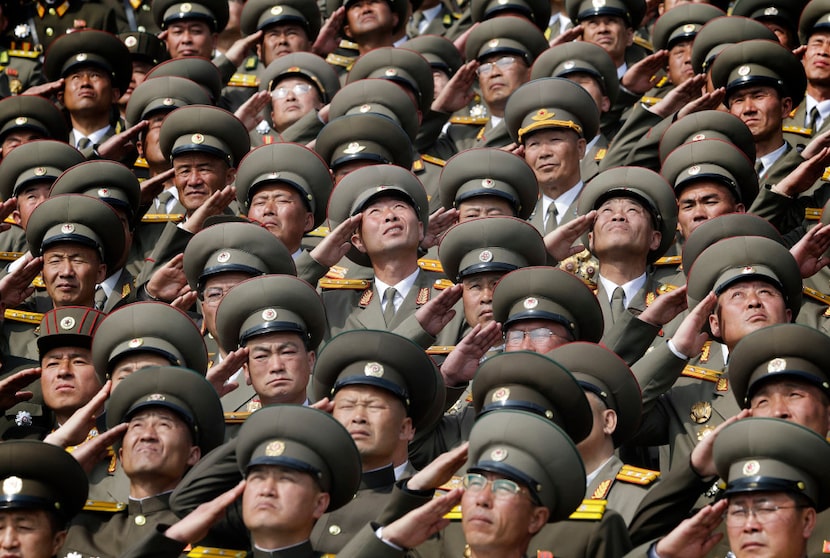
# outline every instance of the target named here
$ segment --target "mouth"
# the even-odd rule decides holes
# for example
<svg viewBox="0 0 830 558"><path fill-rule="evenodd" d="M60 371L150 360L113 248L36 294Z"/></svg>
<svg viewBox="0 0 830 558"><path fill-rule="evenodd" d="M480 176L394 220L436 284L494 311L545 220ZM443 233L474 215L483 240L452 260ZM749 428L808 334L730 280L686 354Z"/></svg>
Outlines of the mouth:
<svg viewBox="0 0 830 558"><path fill-rule="evenodd" d="M362 430L356 430L352 431L349 431L350 436L355 440L362 439L367 439L370 437L370 433L366 431Z"/></svg>

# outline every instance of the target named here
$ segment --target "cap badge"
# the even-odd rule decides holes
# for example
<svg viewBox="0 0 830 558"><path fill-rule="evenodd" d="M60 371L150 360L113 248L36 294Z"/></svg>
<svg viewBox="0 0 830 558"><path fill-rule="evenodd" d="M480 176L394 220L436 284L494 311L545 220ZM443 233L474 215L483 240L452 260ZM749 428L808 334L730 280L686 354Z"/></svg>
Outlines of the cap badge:
<svg viewBox="0 0 830 558"><path fill-rule="evenodd" d="M60 327L64 330L71 330L75 325L75 319L70 316L65 316L60 322Z"/></svg>
<svg viewBox="0 0 830 558"><path fill-rule="evenodd" d="M364 104L360 107L359 111L362 113L365 113L371 111L372 107L372 105L368 104Z"/></svg>
<svg viewBox="0 0 830 558"><path fill-rule="evenodd" d="M41 176L45 175L47 171L44 167L38 167L34 169L34 175L37 176Z"/></svg>
<svg viewBox="0 0 830 558"><path fill-rule="evenodd" d="M62 225L61 230L62 233L67 234L74 233L75 229L74 225L70 223L66 223Z"/></svg>
<svg viewBox="0 0 830 558"><path fill-rule="evenodd" d="M18 24L14 29L14 35L18 38L22 39L28 37L31 31L28 24L22 23L24 24Z"/></svg>
<svg viewBox="0 0 830 558"><path fill-rule="evenodd" d="M165 401L166 397L162 394L158 393L154 393L147 396L146 401Z"/></svg>
<svg viewBox="0 0 830 558"><path fill-rule="evenodd" d="M687 172L688 175L693 176L699 174L700 170L701 170L700 166L696 165L694 165L688 169Z"/></svg>
<svg viewBox="0 0 830 558"><path fill-rule="evenodd" d="M109 190L106 188L102 188L98 190L97 195L100 197L108 197L109 195Z"/></svg>
<svg viewBox="0 0 830 558"><path fill-rule="evenodd" d="M769 16L775 16L779 14L779 12L777 8L773 6L769 7L764 10L764 15Z"/></svg>
<svg viewBox="0 0 830 558"><path fill-rule="evenodd" d="M754 460L750 460L745 463L742 468L742 474L745 476L754 476L758 474L760 470L760 465L758 461Z"/></svg>
<svg viewBox="0 0 830 558"><path fill-rule="evenodd" d="M189 3L184 3L180 6L179 11L183 13L187 13L191 11L193 6Z"/></svg>
<svg viewBox="0 0 830 558"><path fill-rule="evenodd" d="M16 413L14 421L17 426L31 426L33 423L32 415L29 411L21 410Z"/></svg>
<svg viewBox="0 0 830 558"><path fill-rule="evenodd" d="M225 263L229 261L231 256L229 252L227 251L223 251L218 254L216 258L217 262L221 263Z"/></svg>
<svg viewBox="0 0 830 558"><path fill-rule="evenodd" d="M488 43L488 47L492 47L491 48L495 47L499 45L499 39L491 39Z"/></svg>
<svg viewBox="0 0 830 558"><path fill-rule="evenodd" d="M273 171L275 172L271 172L268 176L269 179L275 179L279 177L279 172Z"/></svg>
<svg viewBox="0 0 830 558"><path fill-rule="evenodd" d="M499 401L504 401L508 399L510 394L509 388L501 388L494 392L490 400L494 402Z"/></svg>
<svg viewBox="0 0 830 558"><path fill-rule="evenodd" d="M279 456L283 454L285 449L285 444L281 441L277 440L271 442L266 446L265 451L265 455L270 457L274 457Z"/></svg>
<svg viewBox="0 0 830 558"><path fill-rule="evenodd" d="M300 72L301 70L302 69L298 66L292 66L285 71L289 73Z"/></svg>
<svg viewBox="0 0 830 558"><path fill-rule="evenodd" d="M271 321L275 320L278 314L274 308L268 308L263 310L261 314L262 319L267 321Z"/></svg>
<svg viewBox="0 0 830 558"><path fill-rule="evenodd" d="M479 257L479 261L484 262L489 262L493 260L493 255L491 251L487 250L484 250L480 252Z"/></svg>
<svg viewBox="0 0 830 558"><path fill-rule="evenodd" d="M17 117L15 120L15 124L17 125L21 125L26 124L28 120L27 117L21 116L22 117Z"/></svg>
<svg viewBox="0 0 830 558"><path fill-rule="evenodd" d="M741 273L744 274L750 274L755 272L755 270L753 266L746 266L742 269Z"/></svg>
<svg viewBox="0 0 830 558"><path fill-rule="evenodd" d="M271 8L270 13L273 15L280 15L283 11L283 7L281 6L275 6Z"/></svg>
<svg viewBox="0 0 830 558"><path fill-rule="evenodd" d="M563 68L567 70L569 70L575 67L575 62L572 60L568 60L563 64Z"/></svg>
<svg viewBox="0 0 830 558"><path fill-rule="evenodd" d="M197 144L201 144L205 141L203 140L205 139L203 135L199 133L196 133L191 136L191 139L192 143Z"/></svg>
<svg viewBox="0 0 830 558"><path fill-rule="evenodd" d="M495 181L489 178L486 178L481 181L481 186L488 189L496 187L495 186Z"/></svg>
<svg viewBox="0 0 830 558"><path fill-rule="evenodd" d="M829 23L830 21L830 14L828 14L825 18Z"/></svg>
<svg viewBox="0 0 830 558"><path fill-rule="evenodd" d="M76 55L76 61L81 62L85 61L88 57L89 56L85 53L78 53L80 54Z"/></svg>
<svg viewBox="0 0 830 558"><path fill-rule="evenodd" d="M600 8L605 6L607 1L603 0L592 0L592 4L594 8Z"/></svg>
<svg viewBox="0 0 830 558"><path fill-rule="evenodd" d="M699 141L705 139L706 139L706 135L703 133L699 133L692 137L692 141Z"/></svg>
<svg viewBox="0 0 830 558"><path fill-rule="evenodd" d="M500 5L504 5L508 4L510 0L498 0L498 4Z"/></svg>
<svg viewBox="0 0 830 558"><path fill-rule="evenodd" d="M8 495L15 495L21 492L22 488L22 478L15 476L11 476L4 479L2 486L3 494Z"/></svg>
<svg viewBox="0 0 830 558"><path fill-rule="evenodd" d="M504 461L507 458L508 454L507 450L503 448L496 448L491 451L490 456L491 460L498 462Z"/></svg>
<svg viewBox="0 0 830 558"><path fill-rule="evenodd" d="M739 67L737 71L738 75L742 76L746 76L750 73L751 69L748 65L743 65Z"/></svg>
<svg viewBox="0 0 830 558"><path fill-rule="evenodd" d="M168 97L168 98L163 99L162 104L166 106L171 106L174 104L174 100L172 98Z"/></svg>
<svg viewBox="0 0 830 558"><path fill-rule="evenodd" d="M690 419L697 424L702 424L706 422L711 418L712 410L711 402L706 401L700 401L693 404L690 411Z"/></svg>
<svg viewBox="0 0 830 558"><path fill-rule="evenodd" d="M137 44L137 38L134 36L129 36L124 41L125 45L129 48L135 47Z"/></svg>
<svg viewBox="0 0 830 558"><path fill-rule="evenodd" d="M534 116L531 119L535 121L539 121L546 120L555 116L555 112L545 108L543 108L538 110Z"/></svg>
<svg viewBox="0 0 830 558"><path fill-rule="evenodd" d="M136 348L142 346L144 342L143 343L143 338L133 338L133 339L129 341L128 346L130 348Z"/></svg>
<svg viewBox="0 0 830 558"><path fill-rule="evenodd" d="M349 154L354 154L362 152L366 147L357 142L350 142L347 146L343 151L344 153Z"/></svg>
<svg viewBox="0 0 830 558"><path fill-rule="evenodd" d="M786 360L782 358L775 358L768 363L767 368L767 372L772 373L779 372L785 370L787 366Z"/></svg>
<svg viewBox="0 0 830 558"><path fill-rule="evenodd" d="M384 73L385 76L389 76L390 77L395 76L399 73L398 72L396 68L387 68Z"/></svg>
<svg viewBox="0 0 830 558"><path fill-rule="evenodd" d="M684 25L682 29L683 33L691 33L695 31L695 25L691 23L687 23L689 24Z"/></svg>
<svg viewBox="0 0 830 558"><path fill-rule="evenodd" d="M382 377L384 373L384 368L380 363L376 362L368 362L364 367L364 372L366 376L377 377Z"/></svg>
<svg viewBox="0 0 830 558"><path fill-rule="evenodd" d="M537 307L538 305L538 299L534 297L529 297L524 300L523 305L525 309L533 309Z"/></svg>

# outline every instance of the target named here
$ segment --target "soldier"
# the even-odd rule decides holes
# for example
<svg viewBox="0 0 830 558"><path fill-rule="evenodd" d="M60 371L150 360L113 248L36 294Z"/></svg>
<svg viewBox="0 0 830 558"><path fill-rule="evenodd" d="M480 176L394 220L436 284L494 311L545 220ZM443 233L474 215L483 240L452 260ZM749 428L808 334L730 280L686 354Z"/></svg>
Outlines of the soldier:
<svg viewBox="0 0 830 558"><path fill-rule="evenodd" d="M165 40L170 57L174 59L186 56L198 56L208 59L212 58L218 34L227 24L229 16L227 0L202 0L198 3L182 2L178 0L153 0L152 5L152 12L156 25L167 32Z"/></svg>
<svg viewBox="0 0 830 558"><path fill-rule="evenodd" d="M449 81L461 67L465 63L460 52L450 40L438 36L428 35L415 36L410 34L413 38L403 43L402 47L419 53L429 62L433 72L433 100L437 98Z"/></svg>
<svg viewBox="0 0 830 558"><path fill-rule="evenodd" d="M59 109L46 99L36 96L21 96L0 101L0 156L5 157L15 148L25 143L39 139L54 139L65 143L68 138L68 131L65 120Z"/></svg>
<svg viewBox="0 0 830 558"><path fill-rule="evenodd" d="M66 35L87 29L95 29L114 34L118 32L116 14L111 7L97 3L92 3L75 0L70 0L60 4L44 0L26 4L18 15L14 31L15 40L23 44L29 43L35 48L39 48L41 52L48 49L54 41Z"/></svg>
<svg viewBox="0 0 830 558"><path fill-rule="evenodd" d="M123 119L126 115L126 107L131 95L137 86L143 82L148 71L155 66L169 58L165 44L153 34L142 32L119 33L119 38L129 50L132 61L132 76L128 88L124 91L118 101L119 109Z"/></svg>
<svg viewBox="0 0 830 558"><path fill-rule="evenodd" d="M41 84L43 80L41 69L40 53L36 45L24 41L18 44L15 40L10 41L4 41L0 49L0 89L0 97L16 96L33 86ZM3 6L0 10L0 30L5 36L11 17L9 7ZM28 33L27 25L14 25L14 32L20 31Z"/></svg>
<svg viewBox="0 0 830 558"><path fill-rule="evenodd" d="M200 458L222 442L224 432L219 398L211 384L200 375L188 369L169 366L144 368L123 380L113 392L107 407L106 419L108 430L127 422L123 437L116 446L118 458L129 481L129 503L89 509L95 504L89 503L86 511L78 516L69 530L61 552L87 557L103 555L117 556L143 538L160 524L170 524L178 519L169 508L170 494L184 475Z"/></svg>
<svg viewBox="0 0 830 558"><path fill-rule="evenodd" d="M395 40L400 37L406 26L410 12L409 3L405 0L386 0L382 2L367 2L363 0L326 0L326 13L331 15L342 6L345 10L342 31L343 36L350 42L350 47L357 50L359 57L376 48L392 46ZM327 59L342 75L351 69L356 57L344 56L333 53Z"/></svg>
<svg viewBox="0 0 830 558"><path fill-rule="evenodd" d="M762 23L775 33L778 41L781 45L792 51L801 46L799 39L799 17L807 2L803 0L798 0L792 3L775 0L737 0L731 8L730 15L741 16L752 18Z"/></svg>
<svg viewBox="0 0 830 558"><path fill-rule="evenodd" d="M63 88L58 91L58 98L67 110L72 128L68 141L88 158L96 151L98 146L121 130L115 105L130 83L132 69L128 48L116 37L102 31L79 31L60 38L50 49L44 61L44 74L52 81L64 78Z"/></svg>
<svg viewBox="0 0 830 558"><path fill-rule="evenodd" d="M222 92L222 75L219 70L209 59L198 56L183 56L163 62L149 71L145 77L145 80L155 77L169 76L180 77L192 80L200 85L209 93L211 101L206 104L215 104L219 102Z"/></svg>
<svg viewBox="0 0 830 558"><path fill-rule="evenodd" d="M532 0L528 2L514 1L484 0L472 0L470 4L470 11L472 22L478 22L485 21L489 19L506 15L523 17L535 25L543 32L547 29L551 14L551 6L549 0Z"/></svg>
<svg viewBox="0 0 830 558"><path fill-rule="evenodd" d="M447 0L425 0L417 10L413 9L412 16L407 25L407 31L408 43L415 39L426 37L430 40L435 36L442 36L451 41L455 39L457 35L466 30L467 25L459 29L458 24L463 14L459 11L458 3ZM424 53L419 49L410 45L406 47Z"/></svg>
<svg viewBox="0 0 830 558"><path fill-rule="evenodd" d="M152 0L134 0L126 3L122 1L114 0L107 0L105 3L111 6L115 11L122 33L132 32L145 33L155 36L157 36L162 30L155 21L152 11Z"/></svg>
<svg viewBox="0 0 830 558"><path fill-rule="evenodd" d="M635 46L634 31L641 23L646 10L645 2L641 0L613 0L595 4L586 0L566 0L566 9L569 17L574 24L583 26L582 40L600 45L608 52L617 68L617 77L621 78L628 68L644 56L642 47Z"/></svg>

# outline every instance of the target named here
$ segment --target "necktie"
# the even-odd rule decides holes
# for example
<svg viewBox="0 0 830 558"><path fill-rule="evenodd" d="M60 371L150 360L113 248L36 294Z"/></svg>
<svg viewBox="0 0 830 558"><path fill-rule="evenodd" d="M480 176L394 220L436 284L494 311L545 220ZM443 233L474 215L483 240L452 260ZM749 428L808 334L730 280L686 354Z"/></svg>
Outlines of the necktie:
<svg viewBox="0 0 830 558"><path fill-rule="evenodd" d="M166 190L160 193L156 198L158 202L158 210L163 213L167 213L167 204L173 197L172 193Z"/></svg>
<svg viewBox="0 0 830 558"><path fill-rule="evenodd" d="M394 287L388 287L385 292L385 307L383 312L383 316L386 326L389 327L393 320L396 312L395 308L394 299L397 292Z"/></svg>
<svg viewBox="0 0 830 558"><path fill-rule="evenodd" d="M96 287L94 298L95 310L103 311L107 300L107 296L103 288L100 285Z"/></svg>
<svg viewBox="0 0 830 558"><path fill-rule="evenodd" d="M556 229L558 225L558 211L556 207L555 203L550 203L546 212L546 217L544 226L544 230L545 234L546 234Z"/></svg>
<svg viewBox="0 0 830 558"><path fill-rule="evenodd" d="M611 308L612 318L615 324L619 320L625 311L624 298L624 291L622 287L616 287L612 293L611 302Z"/></svg>
<svg viewBox="0 0 830 558"><path fill-rule="evenodd" d="M820 115L819 111L817 107L813 107L809 114L809 126L813 132L814 136L816 134L819 128Z"/></svg>
<svg viewBox="0 0 830 558"><path fill-rule="evenodd" d="M77 146L78 151L82 151L88 148L91 144L91 140L87 137L83 137L78 141Z"/></svg>
<svg viewBox="0 0 830 558"><path fill-rule="evenodd" d="M755 163L755 170L756 174L759 178L760 179L762 175L763 167L763 163L761 159L757 159Z"/></svg>

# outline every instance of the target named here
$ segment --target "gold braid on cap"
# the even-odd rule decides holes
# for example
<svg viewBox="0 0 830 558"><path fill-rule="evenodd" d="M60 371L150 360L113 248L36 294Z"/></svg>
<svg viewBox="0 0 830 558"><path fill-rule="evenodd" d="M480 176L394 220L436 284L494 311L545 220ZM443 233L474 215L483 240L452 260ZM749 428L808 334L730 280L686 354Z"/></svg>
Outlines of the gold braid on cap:
<svg viewBox="0 0 830 558"><path fill-rule="evenodd" d="M520 143L522 142L523 136L532 131L541 128L547 128L551 127L566 128L574 130L581 137L583 136L582 127L578 124L571 120L566 121L553 119L546 119L537 121L525 127L518 130L518 138Z"/></svg>

